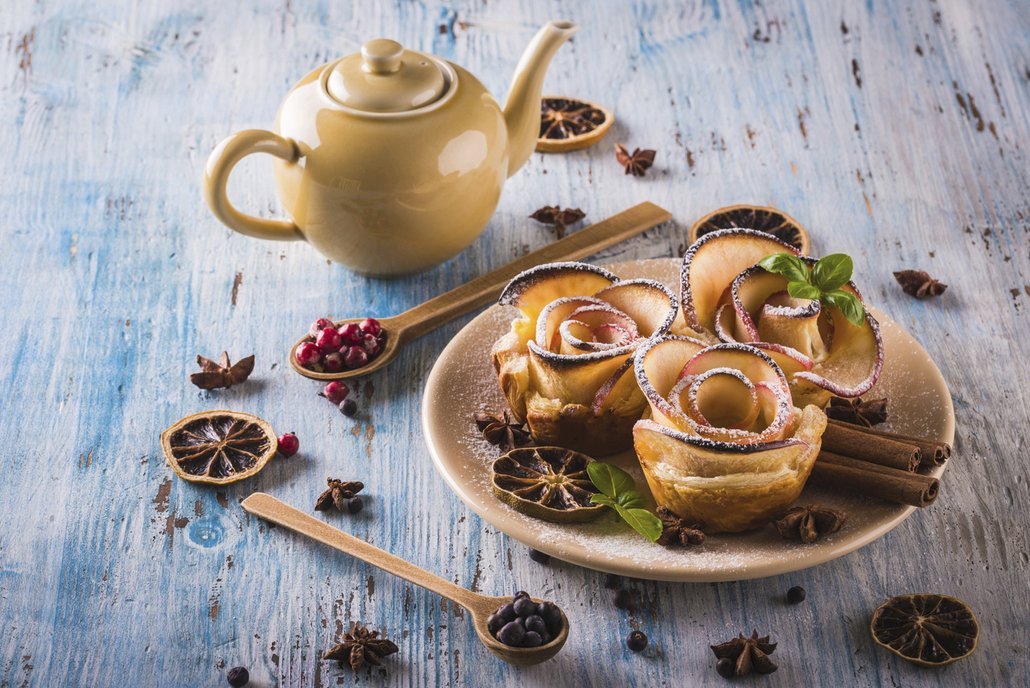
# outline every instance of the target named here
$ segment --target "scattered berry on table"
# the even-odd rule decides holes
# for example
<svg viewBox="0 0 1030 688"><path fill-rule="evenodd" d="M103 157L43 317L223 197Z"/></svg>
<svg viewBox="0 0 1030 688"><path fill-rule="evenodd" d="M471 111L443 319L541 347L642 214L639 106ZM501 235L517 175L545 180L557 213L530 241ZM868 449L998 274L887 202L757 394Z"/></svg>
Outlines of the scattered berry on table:
<svg viewBox="0 0 1030 688"><path fill-rule="evenodd" d="M628 648L634 652L641 652L648 646L648 640L647 635L638 630L632 630L628 636L626 642Z"/></svg>
<svg viewBox="0 0 1030 688"><path fill-rule="evenodd" d="M806 592L804 588L800 586L792 586L787 592L786 599L789 604L798 604L806 599Z"/></svg>
<svg viewBox="0 0 1030 688"><path fill-rule="evenodd" d="M295 434L289 431L278 438L278 452L285 457L291 457L297 453L299 449L299 440Z"/></svg>
<svg viewBox="0 0 1030 688"><path fill-rule="evenodd" d="M249 683L249 671L244 667L238 666L232 668L227 672L226 677L229 684L235 688L241 688Z"/></svg>
<svg viewBox="0 0 1030 688"><path fill-rule="evenodd" d="M551 559L550 555L535 549L531 548L529 550L529 555L530 559L538 563L543 564L549 564Z"/></svg>
<svg viewBox="0 0 1030 688"><path fill-rule="evenodd" d="M352 398L348 398L339 404L339 409L345 416L352 417L357 413L357 404Z"/></svg>
<svg viewBox="0 0 1030 688"><path fill-rule="evenodd" d="M350 390L348 386L343 381L334 380L327 383L323 388L322 395L332 403L338 405L348 397Z"/></svg>

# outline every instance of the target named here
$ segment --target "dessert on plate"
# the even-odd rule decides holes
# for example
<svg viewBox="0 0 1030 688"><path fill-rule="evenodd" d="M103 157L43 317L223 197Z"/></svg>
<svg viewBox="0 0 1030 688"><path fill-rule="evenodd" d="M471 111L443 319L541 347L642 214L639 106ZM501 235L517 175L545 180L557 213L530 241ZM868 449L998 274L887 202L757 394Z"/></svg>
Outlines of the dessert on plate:
<svg viewBox="0 0 1030 688"><path fill-rule="evenodd" d="M632 425L641 418L646 402L630 370L633 352L645 341L670 329L677 312L676 300L669 290L657 281L645 279L622 280L607 270L583 263L569 262L541 265L516 276L502 292L499 303L516 307L520 313L512 322L511 330L495 343L491 354L499 384L515 416L526 423L537 445L557 445L597 456L612 454L628 449L632 441Z"/></svg>
<svg viewBox="0 0 1030 688"><path fill-rule="evenodd" d="M633 427L634 447L655 500L684 519L703 523L705 532L736 532L760 526L790 506L799 496L819 452L827 417L815 404L795 409L786 377L774 360L760 349L740 343L710 344L690 337L668 336L652 339L639 348L634 358L635 378L650 406L650 416L637 422Z"/></svg>
<svg viewBox="0 0 1030 688"><path fill-rule="evenodd" d="M788 277L768 271L757 263L774 254L799 255L795 248L765 233L744 229L725 229L704 235L690 247L684 257L681 274L682 323L674 329L709 341L744 342L762 350L778 364L788 379L795 405L802 406L811 403L823 408L832 395L847 398L860 397L873 386L882 368L884 355L878 322L867 311L857 324L851 322L839 307L816 298L797 298L788 292ZM847 281L834 288L862 301L854 282ZM801 256L800 260L811 269L817 261Z"/></svg>

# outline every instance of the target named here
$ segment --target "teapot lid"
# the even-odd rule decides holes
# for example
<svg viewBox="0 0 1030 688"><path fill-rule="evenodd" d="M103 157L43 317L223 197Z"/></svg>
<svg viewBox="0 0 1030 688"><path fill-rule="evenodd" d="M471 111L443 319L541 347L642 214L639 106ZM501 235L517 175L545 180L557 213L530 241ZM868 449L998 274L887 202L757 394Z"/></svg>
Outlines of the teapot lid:
<svg viewBox="0 0 1030 688"><path fill-rule="evenodd" d="M380 38L364 43L360 52L344 57L334 65L323 82L330 97L345 106L369 113L399 113L421 108L440 99L452 85L453 73L449 73L434 59L428 55L405 49L396 41Z"/></svg>

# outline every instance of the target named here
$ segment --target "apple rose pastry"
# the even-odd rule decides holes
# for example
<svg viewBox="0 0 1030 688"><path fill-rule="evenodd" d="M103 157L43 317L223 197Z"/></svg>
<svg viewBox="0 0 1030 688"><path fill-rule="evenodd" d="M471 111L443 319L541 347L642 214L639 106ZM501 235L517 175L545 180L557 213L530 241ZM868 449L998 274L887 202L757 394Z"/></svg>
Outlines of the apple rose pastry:
<svg viewBox="0 0 1030 688"><path fill-rule="evenodd" d="M522 314L513 321L510 332L495 343L492 356L500 385L515 416L527 423L535 443L562 446L594 456L611 454L630 448L633 423L641 417L646 404L630 370L634 351L646 338L666 333L678 310L675 298L664 285L650 279L621 280L607 270L583 263L567 262L541 265L516 276L503 290L498 303L516 307Z"/></svg>
<svg viewBox="0 0 1030 688"><path fill-rule="evenodd" d="M709 345L690 337L669 336L649 341L639 348L634 359L636 379L650 406L650 417L637 422L633 429L634 447L655 500L686 520L703 523L707 532L735 532L757 527L783 512L799 497L820 449L827 416L813 404L803 410L794 408L786 378L773 359L757 348L737 343Z"/></svg>
<svg viewBox="0 0 1030 688"><path fill-rule="evenodd" d="M744 342L763 350L778 363L789 381L796 406L812 403L824 407L832 394L841 397L859 397L875 384L883 364L883 348L878 322L867 312L852 313L852 322L842 309L857 304L862 312L860 292L847 277L836 281L827 276L825 284L833 287L825 292L810 284L800 296L791 296L786 275L766 271L757 264L772 254L799 255L796 249L766 234L746 229L728 229L709 233L694 243L685 255L681 273L681 301L684 323L691 329L716 336L723 342ZM796 264L794 277L807 280L816 260L801 256Z"/></svg>

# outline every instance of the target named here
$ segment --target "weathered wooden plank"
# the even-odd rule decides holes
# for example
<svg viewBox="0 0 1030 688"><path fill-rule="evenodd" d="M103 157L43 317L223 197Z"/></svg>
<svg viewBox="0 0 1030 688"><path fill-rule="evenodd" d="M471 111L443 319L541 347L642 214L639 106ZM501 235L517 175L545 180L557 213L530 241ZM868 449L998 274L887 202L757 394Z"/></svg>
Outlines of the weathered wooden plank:
<svg viewBox="0 0 1030 688"><path fill-rule="evenodd" d="M384 626L402 647L382 683L392 685L721 685L706 644L751 627L774 632L780 668L769 685L930 685L941 677L957 685L1023 685L1027 677L1027 482L1023 462L1030 297L1030 50L1030 14L1021 0L804 3L799 0L596 3L363 2L359 3L17 2L0 16L0 201L6 250L0 254L0 301L9 326L1 330L0 464L6 483L0 511L0 685L219 685L224 667L245 663L260 686L350 684L350 673L317 659L351 618ZM547 241L549 234L524 217L542 204L578 205L597 220L645 198L674 210L676 222L604 253L611 260L675 255L693 218L721 204L750 200L782 206L810 228L817 251L854 254L865 292L924 342L951 385L959 424L956 452L940 502L862 551L817 569L767 580L696 586L634 581L642 602L633 614L614 609L598 574L557 562L546 568L529 561L525 548L471 516L433 472L419 435L420 390L434 358L464 321L453 323L415 343L361 390L362 415L352 422L315 397L316 385L289 372L283 357L299 326L321 313L391 315ZM553 64L546 89L595 99L615 109L617 125L602 146L574 156L536 156L512 179L488 231L462 256L420 277L391 282L355 277L302 246L249 241L217 225L200 201L199 176L208 151L231 130L269 126L284 90L313 66L381 34L467 65L498 96L535 25L560 14L584 26ZM577 628L556 662L522 672L497 664L480 650L469 623L437 599L340 556L246 519L236 501L257 488L302 506L311 503L327 474L364 479L371 501L359 518L339 522L371 541L457 581L491 592L530 588L563 603ZM158 431L183 414L218 405L252 411L302 436L303 452L242 486L210 491L173 481L157 447ZM868 613L887 594L934 589L964 597L978 610L986 639L977 654L940 675L917 671L875 649L866 631ZM254 383L220 393L196 392L183 381L194 355L256 353ZM266 161L246 162L231 187L235 202L268 216L277 213ZM893 285L892 269L926 267L951 286L937 302L914 302ZM643 180L626 178L610 156L615 141L659 149L657 167ZM620 641L637 626L657 644L643 656L630 655ZM793 583L809 589L805 605L787 608L779 599Z"/></svg>

